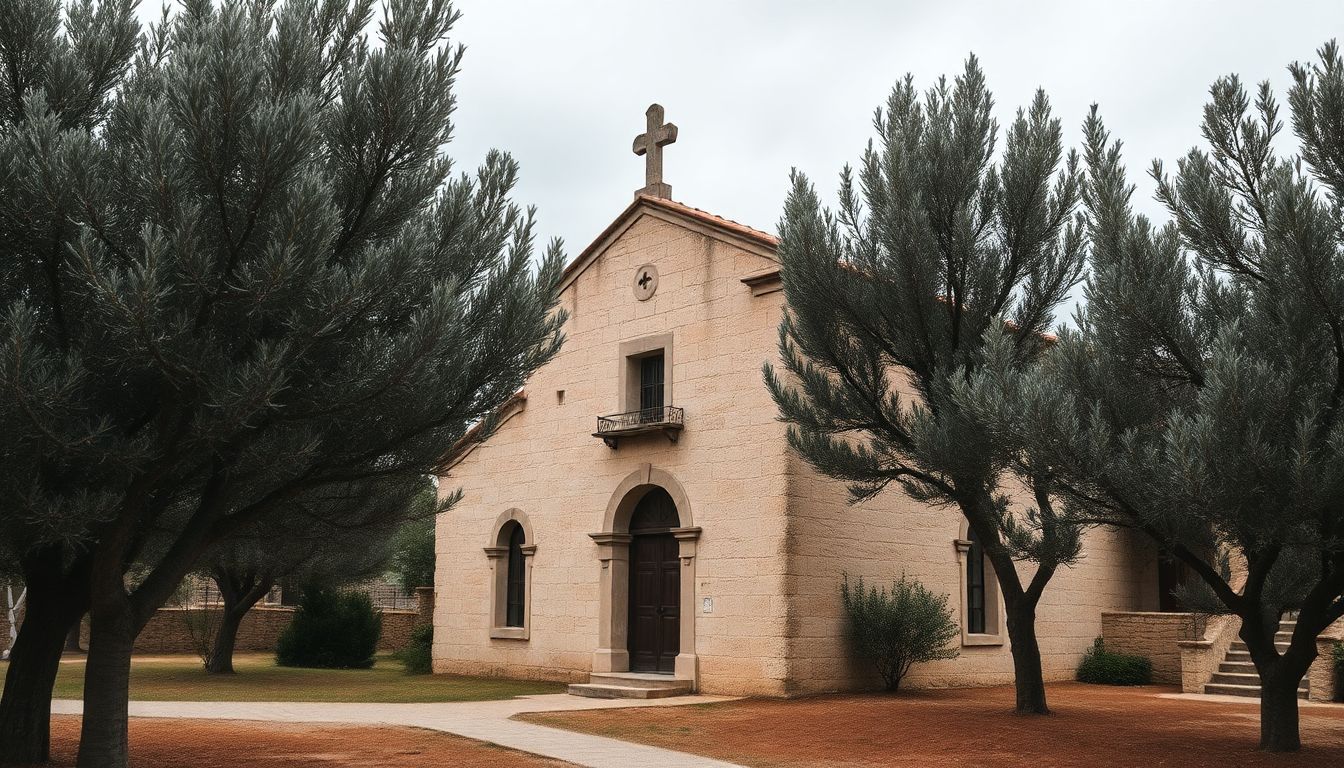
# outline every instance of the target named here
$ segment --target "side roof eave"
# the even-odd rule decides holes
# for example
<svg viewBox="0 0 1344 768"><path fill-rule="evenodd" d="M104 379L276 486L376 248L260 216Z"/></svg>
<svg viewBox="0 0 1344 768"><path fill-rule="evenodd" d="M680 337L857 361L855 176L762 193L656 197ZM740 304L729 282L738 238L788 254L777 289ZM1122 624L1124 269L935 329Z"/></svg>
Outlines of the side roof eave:
<svg viewBox="0 0 1344 768"><path fill-rule="evenodd" d="M772 261L777 261L776 250L779 239L769 234L674 201L640 194L600 235L566 268L562 276L560 290L564 291L615 242L644 215L650 215L700 232Z"/></svg>

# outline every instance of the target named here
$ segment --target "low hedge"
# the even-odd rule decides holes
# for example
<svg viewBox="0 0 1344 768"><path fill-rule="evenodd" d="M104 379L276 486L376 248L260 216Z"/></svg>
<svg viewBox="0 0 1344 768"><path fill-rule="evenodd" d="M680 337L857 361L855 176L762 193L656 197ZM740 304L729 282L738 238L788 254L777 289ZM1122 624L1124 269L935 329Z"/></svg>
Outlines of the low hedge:
<svg viewBox="0 0 1344 768"><path fill-rule="evenodd" d="M1077 680L1081 682L1110 685L1145 685L1152 682L1152 665L1150 660L1141 656L1110 652L1105 649L1101 638L1097 638L1092 648L1087 651L1077 670Z"/></svg>
<svg viewBox="0 0 1344 768"><path fill-rule="evenodd" d="M401 650L397 651L395 655L403 664L407 674L428 674L432 671L431 666L431 655L433 628L431 624L425 624L414 627L409 644Z"/></svg>

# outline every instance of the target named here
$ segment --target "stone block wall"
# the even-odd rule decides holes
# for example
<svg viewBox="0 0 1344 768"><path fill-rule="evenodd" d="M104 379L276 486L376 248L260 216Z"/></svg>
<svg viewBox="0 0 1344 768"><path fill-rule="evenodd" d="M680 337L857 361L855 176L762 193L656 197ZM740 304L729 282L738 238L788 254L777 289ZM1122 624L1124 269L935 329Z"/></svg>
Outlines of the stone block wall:
<svg viewBox="0 0 1344 768"><path fill-rule="evenodd" d="M197 653L197 643L193 640L186 613L201 616L203 612L198 609L186 611L180 608L161 608L152 618L136 640L135 652L145 654ZM280 606L259 606L251 609L240 625L236 648L240 652L270 652L275 650L278 639L293 618L295 608ZM406 646L418 615L416 611L386 610L382 612L382 632L378 647L378 651L396 651ZM205 624L212 627L218 625L218 615L211 615ZM82 644L87 648L87 620ZM217 614L218 609L211 609L212 614Z"/></svg>
<svg viewBox="0 0 1344 768"><path fill-rule="evenodd" d="M1344 620L1340 620L1323 632L1317 639L1318 656L1309 669L1307 675L1309 683L1309 696L1312 701L1344 701L1344 690L1338 690L1339 680L1336 675L1333 657L1333 649L1336 644L1344 641Z"/></svg>
<svg viewBox="0 0 1344 768"><path fill-rule="evenodd" d="M1126 612L1102 612L1102 635L1106 649L1113 652L1146 657L1152 662L1154 683L1180 683L1182 679L1180 641L1192 641L1203 640L1207 617L1190 613Z"/></svg>
<svg viewBox="0 0 1344 768"><path fill-rule="evenodd" d="M1203 693L1205 684L1209 682L1225 658L1232 644L1237 638L1241 623L1240 618L1232 615L1216 615L1207 618L1202 637L1178 642L1180 650L1180 682L1184 693Z"/></svg>
<svg viewBox="0 0 1344 768"><path fill-rule="evenodd" d="M673 477L685 490L694 527L702 529L694 558L688 558L695 610L681 620L694 622L694 647L679 650L696 655L702 692L774 695L784 693L785 656L785 433L761 377L761 363L774 356L783 294L754 295L741 278L774 265L772 260L696 230L675 224L651 211L639 217L563 293L562 304L569 312L564 350L528 380L526 406L451 469L439 484L442 494L461 488L464 499L438 519L434 671L582 681L594 666L604 616L600 547L588 534L604 531L606 508L623 480L648 465ZM670 405L685 408L685 428L675 444L659 433L623 440L614 451L593 435L597 416L622 411L622 343L669 334ZM493 526L510 509L525 517L530 534L528 625L525 637L492 630L491 563L484 549L495 545ZM631 287L637 269L647 263L659 270L658 292L647 301L637 301Z"/></svg>
<svg viewBox="0 0 1344 768"><path fill-rule="evenodd" d="M186 610L174 607L166 607L158 610L137 638L133 651L139 654L193 654L198 652L198 643L192 636L192 626L217 627L219 608L211 608L208 618L201 609ZM257 606L250 611L240 625L236 647L239 652L274 652L280 635L293 619L295 608L282 606ZM419 611L405 610L382 610L382 631L377 650L385 652L399 650L409 643L412 631L417 624L428 622L433 601L432 591L421 599L427 610L423 619ZM0 648L8 646L8 629L7 612L0 610ZM89 625L87 617L81 627L81 647L88 648Z"/></svg>
<svg viewBox="0 0 1344 768"><path fill-rule="evenodd" d="M880 682L872 669L852 659L844 637L844 614L839 589L842 576L864 577L866 583L886 587L903 574L919 580L931 592L946 594L954 619L965 628L964 565L955 542L966 538L965 521L955 510L935 508L914 501L894 485L872 500L850 505L843 483L819 476L798 458L791 456L787 596L790 611L789 694L807 694L875 687ZM1046 680L1072 680L1080 657L1101 633L1101 616L1107 610L1143 610L1156 601L1155 558L1146 542L1129 532L1095 528L1084 535L1084 554L1074 566L1059 569L1047 587L1037 613L1037 632ZM998 609L994 630L984 635L963 635L954 646L959 653L957 658L915 665L902 686L927 687L1009 684L1014 680L1010 642L1003 622L1001 601L990 575L992 599ZM1024 579L1030 578L1032 568L1025 564L1018 570Z"/></svg>

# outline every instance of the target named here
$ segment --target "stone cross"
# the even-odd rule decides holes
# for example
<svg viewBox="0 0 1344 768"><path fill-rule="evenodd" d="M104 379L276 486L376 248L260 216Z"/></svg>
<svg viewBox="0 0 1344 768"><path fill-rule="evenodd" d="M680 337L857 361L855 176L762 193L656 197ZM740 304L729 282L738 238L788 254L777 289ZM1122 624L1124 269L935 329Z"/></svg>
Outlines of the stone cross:
<svg viewBox="0 0 1344 768"><path fill-rule="evenodd" d="M646 132L639 135L634 139L633 150L636 155L646 156L646 185L634 194L671 199L671 186L662 182L662 147L675 142L677 138L677 125L664 122L664 107L655 103L650 106L646 112Z"/></svg>

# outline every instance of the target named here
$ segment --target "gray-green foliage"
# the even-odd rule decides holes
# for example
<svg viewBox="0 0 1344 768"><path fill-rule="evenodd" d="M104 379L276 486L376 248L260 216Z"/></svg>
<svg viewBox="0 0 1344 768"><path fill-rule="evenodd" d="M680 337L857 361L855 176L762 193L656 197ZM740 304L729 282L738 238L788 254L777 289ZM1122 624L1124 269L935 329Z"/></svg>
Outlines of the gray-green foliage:
<svg viewBox="0 0 1344 768"><path fill-rule="evenodd" d="M435 563L435 497L433 488L422 491L413 501L410 518L396 533L392 541L391 571L399 585L408 593L413 592L416 588L433 586Z"/></svg>
<svg viewBox="0 0 1344 768"><path fill-rule="evenodd" d="M189 2L168 24L151 29L100 116L72 125L46 89L23 93L20 118L0 135L0 222L5 235L1 375L10 396L3 400L5 497L19 502L5 517L7 531L32 544L71 539L93 548L111 539L134 555L150 532L182 533L194 549L242 524L343 483L424 473L473 421L483 419L558 347L561 315L552 312L562 255L554 246L534 271L531 215L508 200L519 170L508 156L493 152L475 175L454 176L439 147L449 138L461 50L442 44L456 15L446 4L401 0L391 3L375 47L362 34L372 2L294 2L279 4Z"/></svg>
<svg viewBox="0 0 1344 768"><path fill-rule="evenodd" d="M537 258L531 212L511 201L519 165L496 151L473 173L457 173L446 155L463 50L447 40L458 14L444 0L391 0L376 27L371 27L373 0L189 1L140 37L131 0L69 3L64 24L57 0L2 0L3 122L0 126L0 390L0 488L2 537L22 552L92 562L93 625L139 629L208 546L234 531L348 484L423 476L468 429L489 417L559 347L564 314L554 310L563 256L557 242ZM118 718L85 718L85 744L124 744L124 733L91 737L90 728ZM142 565L128 584L122 572L135 562ZM102 764L118 764L125 755L101 755Z"/></svg>
<svg viewBox="0 0 1344 768"><path fill-rule="evenodd" d="M847 635L856 656L873 664L882 678L887 690L895 691L914 663L953 658L959 653L948 645L961 633L949 610L947 596L932 593L916 580L903 575L892 584L891 590L865 585L861 576L852 587L847 576L841 582L841 594L846 616Z"/></svg>
<svg viewBox="0 0 1344 768"><path fill-rule="evenodd" d="M982 372L981 383L1024 408L1043 408L1046 430L1026 431L1008 405L1003 423L1051 463L1071 504L1082 516L1146 530L1166 552L1186 562L1229 612L1241 617L1241 634L1264 681L1263 696L1277 698L1262 717L1262 747L1294 750L1298 743L1294 690L1314 655L1314 636L1344 613L1344 273L1344 62L1333 42L1321 48L1319 63L1291 66L1294 82L1288 98L1297 153L1285 156L1279 107L1267 83L1249 94L1235 75L1214 83L1202 126L1207 149L1192 149L1176 163L1174 174L1158 161L1150 171L1171 220L1159 225L1134 211L1119 142L1111 139L1095 110L1085 124L1087 170L1086 214L1092 259L1085 306L1040 368L1023 372L1004 364ZM1291 646L1282 653L1272 642L1284 610L1300 611Z"/></svg>
<svg viewBox="0 0 1344 768"><path fill-rule="evenodd" d="M780 354L787 376L766 365L765 380L789 429L790 444L818 471L847 482L855 502L871 498L894 484L910 496L967 517L1000 581L1019 679L1019 709L1047 711L1033 622L1034 608L1056 568L1073 562L1080 550L1080 527L1055 503L1052 470L1012 431L992 429L992 422L957 393L985 363L985 338L1003 338L1002 362L1014 368L1031 366L1045 348L1055 308L1079 279L1084 259L1083 223L1075 211L1083 190L1077 153L1063 151L1060 125L1042 92L1010 122L1001 155L992 97L974 57L953 83L943 79L921 96L909 76L898 84L873 120L877 141L869 143L856 173L847 167L841 174L838 212L825 211L808 179L796 171L780 225L779 255L788 308L780 329ZM1018 576L1016 560L1034 561L1038 568L1025 580Z"/></svg>

